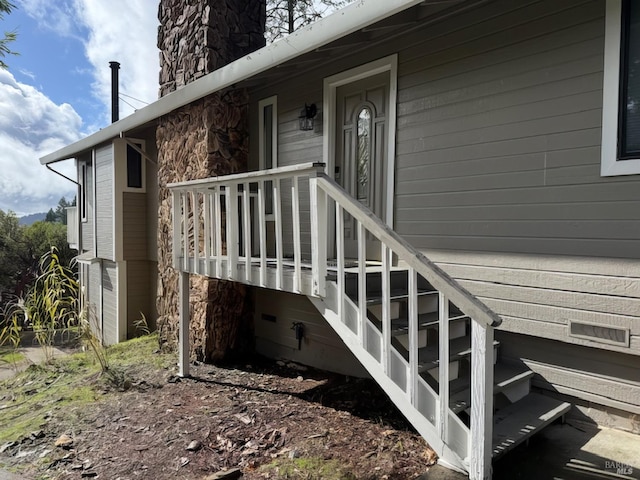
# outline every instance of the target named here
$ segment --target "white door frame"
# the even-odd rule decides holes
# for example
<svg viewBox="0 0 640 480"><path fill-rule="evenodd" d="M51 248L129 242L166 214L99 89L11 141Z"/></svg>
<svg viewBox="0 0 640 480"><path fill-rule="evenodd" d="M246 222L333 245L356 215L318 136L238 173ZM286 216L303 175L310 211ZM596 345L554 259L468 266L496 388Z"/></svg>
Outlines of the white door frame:
<svg viewBox="0 0 640 480"><path fill-rule="evenodd" d="M331 76L324 79L323 100L323 157L327 175L333 178L335 166L336 122L336 91L338 87L385 72L389 72L390 79L388 100L387 147L387 165L385 187L386 197L385 202L385 216L382 220L391 228L393 228L393 209L395 192L394 188L396 123L397 81L397 72L398 58L397 53L374 61Z"/></svg>

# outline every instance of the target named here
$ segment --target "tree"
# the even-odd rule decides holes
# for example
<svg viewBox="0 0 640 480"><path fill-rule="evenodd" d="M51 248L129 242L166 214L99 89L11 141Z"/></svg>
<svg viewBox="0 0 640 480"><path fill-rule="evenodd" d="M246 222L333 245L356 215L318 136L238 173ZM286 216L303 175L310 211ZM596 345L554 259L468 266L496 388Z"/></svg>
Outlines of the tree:
<svg viewBox="0 0 640 480"><path fill-rule="evenodd" d="M295 31L296 30L307 25L336 10L345 6L354 0L324 0L320 1L310 0L267 0L266 37L268 42L272 42Z"/></svg>
<svg viewBox="0 0 640 480"><path fill-rule="evenodd" d="M2 60L5 56L10 55L16 55L16 52L11 51L9 48L9 44L16 39L17 35L15 31L10 32L4 32L4 38L0 38L0 68L4 69L8 68L7 64ZM15 6L8 0L0 0L0 20L2 20L5 14L9 14Z"/></svg>
<svg viewBox="0 0 640 480"><path fill-rule="evenodd" d="M44 222L57 222L66 225L67 223L67 207L74 206L75 204L75 198L72 203L68 202L64 196L59 200L56 210L51 209L47 212Z"/></svg>
<svg viewBox="0 0 640 480"><path fill-rule="evenodd" d="M13 297L21 297L38 276L39 259L54 246L60 261L65 265L70 265L76 253L68 247L66 236L66 227L58 222L36 222L28 226L20 226L18 217L12 212L5 213L0 209L0 303L4 304Z"/></svg>
<svg viewBox="0 0 640 480"><path fill-rule="evenodd" d="M50 208L45 217L44 221L48 223L53 223L57 221L56 213L54 212L53 208Z"/></svg>
<svg viewBox="0 0 640 480"><path fill-rule="evenodd" d="M19 261L19 252L22 245L22 236L23 232L19 224L19 220L15 213L10 211L6 213L0 209L0 297L4 297L6 293L13 293L15 285L22 267Z"/></svg>

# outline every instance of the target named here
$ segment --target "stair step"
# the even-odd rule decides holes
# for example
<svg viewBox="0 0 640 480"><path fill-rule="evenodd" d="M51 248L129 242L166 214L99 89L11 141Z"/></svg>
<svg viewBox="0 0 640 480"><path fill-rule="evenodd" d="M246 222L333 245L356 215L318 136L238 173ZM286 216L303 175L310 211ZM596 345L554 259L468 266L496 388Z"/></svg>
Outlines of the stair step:
<svg viewBox="0 0 640 480"><path fill-rule="evenodd" d="M438 367L439 363L439 349L438 345L433 345L418 349L418 369L419 373ZM449 361L451 362L461 360L471 355L471 340L470 336L466 336L453 339L449 342ZM493 340L494 350L499 344L498 340Z"/></svg>
<svg viewBox="0 0 640 480"><path fill-rule="evenodd" d="M390 294L390 302L406 300L408 297L408 292L404 289L391 289ZM383 301L383 296L381 292L370 292L367 296L367 306L381 304ZM423 289L425 290L419 290L417 294L419 298L420 297L431 295L437 295L439 291Z"/></svg>
<svg viewBox="0 0 640 480"><path fill-rule="evenodd" d="M429 313L418 314L418 330L422 330L439 324L439 312L429 312ZM394 336L408 334L408 318L399 318L393 320L392 324L391 335ZM470 318L463 314L455 314L454 316L450 316L449 322Z"/></svg>
<svg viewBox="0 0 640 480"><path fill-rule="evenodd" d="M535 373L525 367L519 367L498 363L494 369L494 395L503 391L514 385L527 381L528 382ZM459 413L471 407L471 403L470 376L465 376L450 382L450 407L453 412Z"/></svg>
<svg viewBox="0 0 640 480"><path fill-rule="evenodd" d="M531 393L520 400L496 412L494 419L493 446L493 456L494 460L511 450L554 421L567 413L571 409L571 404L547 396Z"/></svg>

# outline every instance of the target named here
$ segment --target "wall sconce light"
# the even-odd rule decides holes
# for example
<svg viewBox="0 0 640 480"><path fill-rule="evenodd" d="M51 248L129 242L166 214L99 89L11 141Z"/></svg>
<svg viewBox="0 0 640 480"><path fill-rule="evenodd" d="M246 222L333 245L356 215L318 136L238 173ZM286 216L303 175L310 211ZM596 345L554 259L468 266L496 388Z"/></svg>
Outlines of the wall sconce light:
<svg viewBox="0 0 640 480"><path fill-rule="evenodd" d="M317 114L317 108L315 104L308 105L306 103L304 107L301 111L299 118L299 129L302 131L309 131L314 130L314 119Z"/></svg>

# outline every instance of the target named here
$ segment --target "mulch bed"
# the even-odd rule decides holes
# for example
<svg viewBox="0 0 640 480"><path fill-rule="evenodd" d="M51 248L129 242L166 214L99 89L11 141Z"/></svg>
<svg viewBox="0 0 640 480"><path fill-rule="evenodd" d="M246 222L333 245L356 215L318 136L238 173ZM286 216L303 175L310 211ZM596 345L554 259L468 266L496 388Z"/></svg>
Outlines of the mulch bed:
<svg viewBox="0 0 640 480"><path fill-rule="evenodd" d="M421 437L413 431L398 411L373 381L335 375L294 365L258 359L249 365L225 368L202 364L191 367L193 378L180 379L163 370L153 372L132 370L127 372L132 380L129 390L111 395L91 406L53 413L42 430L5 449L1 454L3 462L26 468L26 472L45 478L66 479L94 478L117 479L204 479L223 470L240 469L245 480L272 478L318 478L303 472L298 476L278 477L277 468L264 467L277 461L308 457L336 461L348 475L344 478L371 479L411 479L425 473L437 458ZM56 447L55 443L64 433L73 441Z"/></svg>

